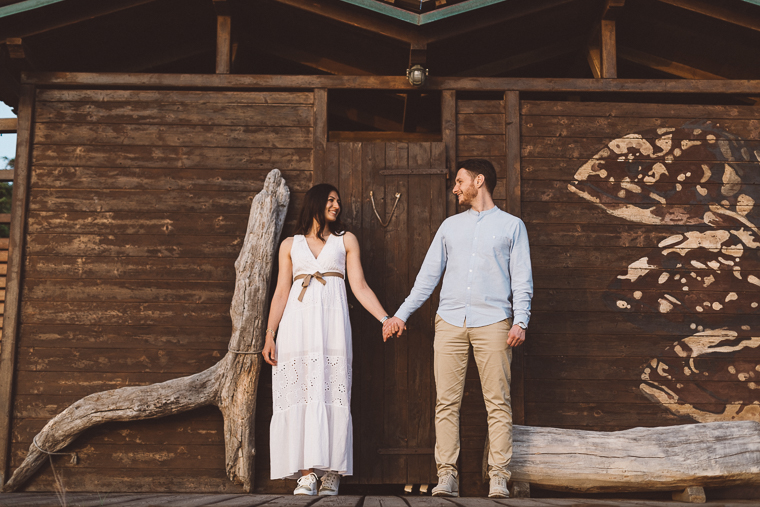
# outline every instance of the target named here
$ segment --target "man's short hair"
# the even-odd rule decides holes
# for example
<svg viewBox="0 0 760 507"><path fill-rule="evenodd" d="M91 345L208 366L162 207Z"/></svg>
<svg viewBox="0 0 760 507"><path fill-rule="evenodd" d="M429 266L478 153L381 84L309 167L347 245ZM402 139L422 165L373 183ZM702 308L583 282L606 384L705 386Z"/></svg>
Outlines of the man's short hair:
<svg viewBox="0 0 760 507"><path fill-rule="evenodd" d="M473 178L480 174L484 175L486 189L488 190L489 194L493 195L497 181L497 177L495 169L492 163L485 159L468 159L458 164L458 167L466 170L471 174Z"/></svg>

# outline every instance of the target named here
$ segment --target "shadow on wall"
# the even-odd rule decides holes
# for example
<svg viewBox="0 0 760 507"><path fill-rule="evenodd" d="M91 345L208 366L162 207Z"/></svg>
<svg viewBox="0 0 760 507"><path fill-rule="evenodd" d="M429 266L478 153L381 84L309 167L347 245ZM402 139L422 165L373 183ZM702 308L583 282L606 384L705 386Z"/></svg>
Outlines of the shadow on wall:
<svg viewBox="0 0 760 507"><path fill-rule="evenodd" d="M712 122L699 120L676 128L661 128L629 134L614 140L576 171L575 180L567 186L570 191L604 209L607 213L634 223L673 227L675 233L633 263L610 283L604 297L607 307L627 313L631 321L646 332L681 337L642 368L640 391L678 416L687 416L699 422L760 419L760 365L758 359L760 340L760 230L760 207L754 205L760 198L760 142L752 144L716 127Z"/></svg>

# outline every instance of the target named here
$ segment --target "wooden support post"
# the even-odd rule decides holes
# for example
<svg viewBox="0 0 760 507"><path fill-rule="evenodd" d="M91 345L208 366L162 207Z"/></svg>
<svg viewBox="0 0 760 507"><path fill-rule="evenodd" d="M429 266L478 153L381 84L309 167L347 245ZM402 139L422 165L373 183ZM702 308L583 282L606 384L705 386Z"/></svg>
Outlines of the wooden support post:
<svg viewBox="0 0 760 507"><path fill-rule="evenodd" d="M323 88L314 89L313 141L313 167L312 184L317 184L325 181L326 167L326 147L328 134L327 119L327 90Z"/></svg>
<svg viewBox="0 0 760 507"><path fill-rule="evenodd" d="M424 67L426 66L426 58L427 44L418 42L411 43L409 63L409 67L413 66L418 64Z"/></svg>
<svg viewBox="0 0 760 507"><path fill-rule="evenodd" d="M603 10L600 28L600 42L601 78L617 78L616 34L616 20L625 4L625 0L606 0Z"/></svg>
<svg viewBox="0 0 760 507"><path fill-rule="evenodd" d="M617 78L616 36L615 20L601 20L601 78Z"/></svg>
<svg viewBox="0 0 760 507"><path fill-rule="evenodd" d="M587 59L594 78L617 78L616 21L626 0L606 0L601 16L600 22L595 26L590 38L587 50Z"/></svg>
<svg viewBox="0 0 760 507"><path fill-rule="evenodd" d="M447 189L446 206L447 216L453 216L457 211L457 197L450 191L453 186L456 175L457 169L456 165L457 161L457 131L456 90L444 90L442 93L441 114L442 126L441 124L442 140L445 144L447 175Z"/></svg>
<svg viewBox="0 0 760 507"><path fill-rule="evenodd" d="M17 144L14 187L12 199L8 267L2 338L0 350L0 484L5 484L8 471L11 429L13 381L15 370L15 364L20 297L21 273L25 234L25 221L27 206L28 185L31 162L30 158L32 123L35 101L35 85L23 84L21 88L19 107Z"/></svg>
<svg viewBox="0 0 760 507"><path fill-rule="evenodd" d="M216 74L230 74L231 56L231 18L226 0L212 0L217 13L217 32L216 55Z"/></svg>
<svg viewBox="0 0 760 507"><path fill-rule="evenodd" d="M672 493L672 499L676 501L692 503L706 503L706 495L703 487L695 486L691 486L682 491Z"/></svg>
<svg viewBox="0 0 760 507"><path fill-rule="evenodd" d="M411 92L407 92L405 96L404 111L402 121L402 130L405 132L414 132L418 125L420 114L420 106L421 98L418 93ZM411 42L408 68L411 69L414 65L419 65L426 69L426 55L427 47L426 43Z"/></svg>

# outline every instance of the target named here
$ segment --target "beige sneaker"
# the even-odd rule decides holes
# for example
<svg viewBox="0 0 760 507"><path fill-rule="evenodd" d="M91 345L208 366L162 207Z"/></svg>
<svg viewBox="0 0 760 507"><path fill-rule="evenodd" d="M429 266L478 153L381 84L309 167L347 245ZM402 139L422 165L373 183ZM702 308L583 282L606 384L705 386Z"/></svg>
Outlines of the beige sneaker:
<svg viewBox="0 0 760 507"><path fill-rule="evenodd" d="M307 475L300 477L297 482L297 486L293 494L298 495L317 496L317 476L312 472Z"/></svg>
<svg viewBox="0 0 760 507"><path fill-rule="evenodd" d="M432 489L432 496L445 497L459 497L458 488L458 480L454 471L446 470L439 475L438 485Z"/></svg>
<svg viewBox="0 0 760 507"><path fill-rule="evenodd" d="M334 472L327 472L322 478L321 485L319 489L319 496L333 496L338 495L339 483L340 485L341 476Z"/></svg>
<svg viewBox="0 0 760 507"><path fill-rule="evenodd" d="M489 493L488 498L509 498L509 491L507 485L507 479L502 476L494 475L496 476L491 477L490 482Z"/></svg>

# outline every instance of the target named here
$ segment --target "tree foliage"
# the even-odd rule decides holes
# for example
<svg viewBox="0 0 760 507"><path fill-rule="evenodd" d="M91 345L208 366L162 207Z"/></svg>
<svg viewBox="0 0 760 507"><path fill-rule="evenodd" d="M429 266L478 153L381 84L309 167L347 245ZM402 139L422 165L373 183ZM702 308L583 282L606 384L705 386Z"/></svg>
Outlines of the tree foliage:
<svg viewBox="0 0 760 507"><path fill-rule="evenodd" d="M13 187L12 183L6 182L0 182L0 214L9 214L11 211L11 207L12 191ZM1 157L0 163L4 162L4 169L14 169L15 165L15 158ZM9 228L8 224L0 224L0 238L9 238Z"/></svg>

